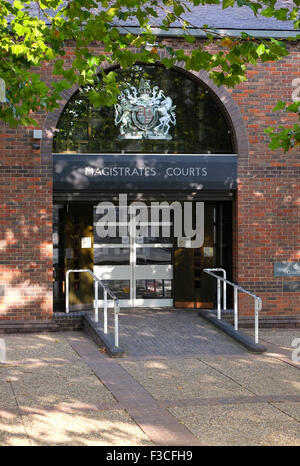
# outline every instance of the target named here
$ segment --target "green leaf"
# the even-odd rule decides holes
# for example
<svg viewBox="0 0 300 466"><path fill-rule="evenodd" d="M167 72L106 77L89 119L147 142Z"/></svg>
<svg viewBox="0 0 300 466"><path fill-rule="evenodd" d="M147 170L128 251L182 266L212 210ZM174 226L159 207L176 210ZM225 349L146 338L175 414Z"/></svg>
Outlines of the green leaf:
<svg viewBox="0 0 300 466"><path fill-rule="evenodd" d="M222 8L225 9L229 7L233 7L235 3L235 0L223 0L222 3Z"/></svg>
<svg viewBox="0 0 300 466"><path fill-rule="evenodd" d="M287 112L299 113L300 105L300 101L297 101L292 104L287 106L286 109Z"/></svg>
<svg viewBox="0 0 300 466"><path fill-rule="evenodd" d="M282 109L285 108L286 104L286 103L282 101L278 101L276 105L272 110L274 112Z"/></svg>
<svg viewBox="0 0 300 466"><path fill-rule="evenodd" d="M264 53L266 49L264 44L261 44L257 47L256 52L259 55L257 56L261 56Z"/></svg>
<svg viewBox="0 0 300 466"><path fill-rule="evenodd" d="M186 42L191 43L189 44L193 44L195 41L195 37L191 35L184 34L183 36Z"/></svg>
<svg viewBox="0 0 300 466"><path fill-rule="evenodd" d="M117 12L117 9L112 7L107 11L107 15L111 18L114 18L112 17L116 16Z"/></svg>

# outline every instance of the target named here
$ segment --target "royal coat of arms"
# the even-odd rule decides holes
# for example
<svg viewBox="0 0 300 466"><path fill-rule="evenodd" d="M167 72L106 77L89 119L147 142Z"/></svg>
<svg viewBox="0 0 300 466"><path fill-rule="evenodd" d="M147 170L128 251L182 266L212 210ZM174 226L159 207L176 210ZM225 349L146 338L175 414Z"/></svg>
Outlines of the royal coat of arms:
<svg viewBox="0 0 300 466"><path fill-rule="evenodd" d="M170 124L176 125L175 107L171 98L165 96L164 92L157 86L151 88L150 81L141 78L138 89L131 84L120 94L118 103L114 106L115 110L115 125L120 127L119 139L158 139L171 140L173 137L169 134Z"/></svg>

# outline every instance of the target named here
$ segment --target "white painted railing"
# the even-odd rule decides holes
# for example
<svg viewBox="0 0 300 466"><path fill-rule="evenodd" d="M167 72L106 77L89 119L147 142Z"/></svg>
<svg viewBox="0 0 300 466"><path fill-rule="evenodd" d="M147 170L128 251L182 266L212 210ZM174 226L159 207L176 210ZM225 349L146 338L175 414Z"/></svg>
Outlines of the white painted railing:
<svg viewBox="0 0 300 466"><path fill-rule="evenodd" d="M231 285L234 289L234 329L238 331L238 319L239 315L238 306L238 291L248 294L254 298L254 315L255 339L255 343L259 343L259 312L262 308L262 299L258 296L253 293L246 290L242 287L227 280L226 277L226 273L225 269L219 268L207 268L202 270L209 275L217 279L217 317L220 321L221 317L221 280L223 283L223 309L226 310L227 304L227 292L226 285ZM220 276L213 272L222 272L223 277Z"/></svg>
<svg viewBox="0 0 300 466"><path fill-rule="evenodd" d="M66 313L69 313L69 277L70 273L87 273L91 275L94 281L94 302L93 306L95 311L95 322L98 323L99 322L98 301L98 287L99 283L103 290L104 295L103 300L104 304L103 309L104 315L103 328L104 334L108 334L108 323L107 312L108 308L107 301L108 295L111 297L114 303L114 335L115 347L119 347L119 334L118 315L120 311L120 307L118 298L113 294L91 270L87 269L71 269L66 272Z"/></svg>

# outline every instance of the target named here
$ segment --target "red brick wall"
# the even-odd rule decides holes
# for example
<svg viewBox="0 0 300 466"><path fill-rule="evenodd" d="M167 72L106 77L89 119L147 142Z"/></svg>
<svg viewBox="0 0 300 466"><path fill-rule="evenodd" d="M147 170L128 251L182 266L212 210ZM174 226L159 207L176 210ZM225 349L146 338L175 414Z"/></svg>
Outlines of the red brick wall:
<svg viewBox="0 0 300 466"><path fill-rule="evenodd" d="M0 319L49 319L52 315L52 176L42 162L40 152L32 150L32 128L11 129L3 124L0 128L0 283L2 291L0 298Z"/></svg>
<svg viewBox="0 0 300 466"><path fill-rule="evenodd" d="M263 298L263 310L270 315L283 315L300 314L300 293L283 292L283 282L300 281L300 278L274 278L274 262L300 261L300 155L299 146L285 154L282 150L272 151L267 147L268 139L263 130L270 125L293 123L293 118L288 119L285 113L272 113L272 109L279 99L290 101L293 90L292 81L300 76L300 45L289 46L291 51L290 56L277 63L267 63L249 70L248 81L234 90L232 94L240 109L247 129L249 142L249 157L240 159L238 167L239 180L237 198L237 246L236 277L244 287L258 293ZM252 300L240 298L244 313L253 313Z"/></svg>
<svg viewBox="0 0 300 466"><path fill-rule="evenodd" d="M270 111L279 99L291 99L293 79L300 76L300 46L290 45L291 55L278 63L268 63L248 70L249 80L232 91L219 90L213 85L214 92L220 96L224 102L229 98L226 108L234 122L239 152L238 174L239 182L235 206L234 245L234 256L235 278L242 286L259 294L263 299L263 312L271 315L290 314L300 314L300 293L283 292L283 282L297 280L296 278L274 278L273 262L295 261L300 259L299 239L300 235L299 220L299 150L295 149L286 154L281 151L271 152L267 147L267 138L262 131L270 124L276 124L278 118ZM5 125L0 126L0 319L49 319L52 315L52 168L51 163L52 133L62 108L72 93L65 92L60 110L48 117L44 114L37 115L40 125L45 130L40 152L33 150L32 128L11 129ZM241 313L252 313L252 300L241 298ZM47 65L43 71L46 81L51 74ZM203 81L208 82L206 73L196 73ZM281 115L283 124L287 122L285 115ZM248 151L245 127L248 135ZM233 98L230 103L230 92Z"/></svg>

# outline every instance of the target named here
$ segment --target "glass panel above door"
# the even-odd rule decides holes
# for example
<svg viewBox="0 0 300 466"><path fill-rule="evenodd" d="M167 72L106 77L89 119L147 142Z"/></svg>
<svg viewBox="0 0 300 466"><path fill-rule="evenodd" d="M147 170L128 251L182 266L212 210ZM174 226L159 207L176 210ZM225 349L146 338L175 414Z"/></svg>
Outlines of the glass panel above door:
<svg viewBox="0 0 300 466"><path fill-rule="evenodd" d="M230 128L223 109L212 93L193 76L184 74L174 69L167 69L162 66L144 65L123 70L115 69L121 92L117 104L107 107L94 108L89 101L89 86L75 93L65 108L59 120L54 140L54 153L102 153L195 154L199 153L222 154L234 153L233 141Z"/></svg>
<svg viewBox="0 0 300 466"><path fill-rule="evenodd" d="M138 247L136 250L136 265L140 265L161 264L172 264L172 248L142 248Z"/></svg>
<svg viewBox="0 0 300 466"><path fill-rule="evenodd" d="M115 247L103 247L99 248L94 246L94 265L98 266L105 265L129 265L130 257L130 252L129 248Z"/></svg>

